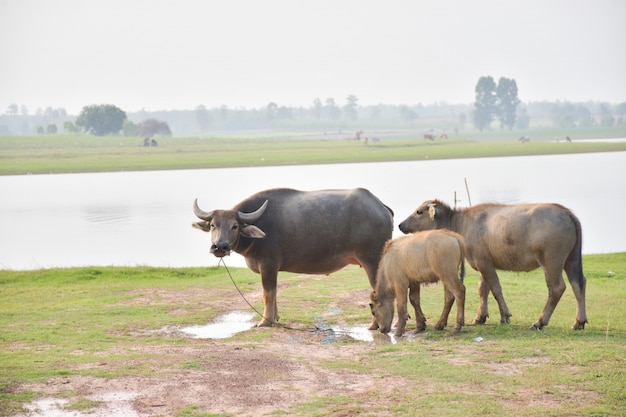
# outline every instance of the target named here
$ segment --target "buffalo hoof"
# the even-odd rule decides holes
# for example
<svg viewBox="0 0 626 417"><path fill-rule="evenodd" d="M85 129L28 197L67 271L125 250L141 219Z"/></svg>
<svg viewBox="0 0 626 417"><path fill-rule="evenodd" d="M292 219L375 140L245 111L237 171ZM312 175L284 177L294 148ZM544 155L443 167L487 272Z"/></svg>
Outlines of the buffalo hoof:
<svg viewBox="0 0 626 417"><path fill-rule="evenodd" d="M263 318L257 325L257 327L271 327L275 324L277 324L277 321L270 320L266 318Z"/></svg>
<svg viewBox="0 0 626 417"><path fill-rule="evenodd" d="M473 320L473 324L476 325L481 325L485 324L488 317L488 315L486 316L478 316Z"/></svg>
<svg viewBox="0 0 626 417"><path fill-rule="evenodd" d="M536 323L536 324L531 325L529 328L529 330L542 330L543 325L542 327L541 325Z"/></svg>
<svg viewBox="0 0 626 417"><path fill-rule="evenodd" d="M573 330L584 330L585 324L588 322L586 321L582 321L582 322L577 320L575 324L572 327Z"/></svg>
<svg viewBox="0 0 626 417"><path fill-rule="evenodd" d="M436 324L435 324L434 328L437 330L442 330L446 327L446 323L438 323Z"/></svg>
<svg viewBox="0 0 626 417"><path fill-rule="evenodd" d="M452 334L457 334L461 332L461 326L455 326L451 331Z"/></svg>

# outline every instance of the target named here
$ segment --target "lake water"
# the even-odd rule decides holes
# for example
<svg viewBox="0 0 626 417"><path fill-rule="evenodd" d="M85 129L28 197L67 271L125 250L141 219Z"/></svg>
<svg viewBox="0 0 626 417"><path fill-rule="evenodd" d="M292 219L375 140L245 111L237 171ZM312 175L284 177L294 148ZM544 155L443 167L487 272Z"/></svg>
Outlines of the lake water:
<svg viewBox="0 0 626 417"><path fill-rule="evenodd" d="M487 202L519 203L526 202L557 202L571 208L583 224L583 253L598 253L626 251L626 219L622 217L626 203L626 152L588 154L376 163L195 170L13 176L0 176L0 269L29 269L94 265L105 266L131 266L142 265L175 267L216 265L218 260L209 254L210 235L190 227L195 220L191 207L196 196L202 209L230 208L254 192L272 187L291 187L305 190L361 187L368 188L395 211L395 236L401 235L396 226L425 199L438 198L452 205L456 191L459 208L470 205L465 186L466 179L472 204ZM225 259L228 266L245 266L243 259L237 254Z"/></svg>

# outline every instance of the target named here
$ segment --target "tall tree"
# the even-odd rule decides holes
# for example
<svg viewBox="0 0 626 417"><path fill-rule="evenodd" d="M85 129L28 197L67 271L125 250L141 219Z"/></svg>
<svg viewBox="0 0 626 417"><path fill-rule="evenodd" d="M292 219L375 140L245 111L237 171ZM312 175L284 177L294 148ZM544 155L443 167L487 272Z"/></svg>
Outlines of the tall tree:
<svg viewBox="0 0 626 417"><path fill-rule="evenodd" d="M484 76L479 79L475 89L475 95L476 99L474 105L474 125L481 131L489 127L494 118L494 116L497 112L496 84L491 76Z"/></svg>
<svg viewBox="0 0 626 417"><path fill-rule="evenodd" d="M75 123L77 126L81 127L84 132L91 133L97 136L109 134L117 134L122 129L124 122L127 118L126 113L114 105L92 105L83 107Z"/></svg>
<svg viewBox="0 0 626 417"><path fill-rule="evenodd" d="M349 95L346 100L347 101L344 107L344 114L346 118L353 121L357 119L357 115L358 99L355 95Z"/></svg>
<svg viewBox="0 0 626 417"><path fill-rule="evenodd" d="M506 127L510 130L514 127L516 119L516 111L520 101L518 97L518 89L515 80L501 77L498 82L496 90L497 106L497 115L500 121L501 130Z"/></svg>

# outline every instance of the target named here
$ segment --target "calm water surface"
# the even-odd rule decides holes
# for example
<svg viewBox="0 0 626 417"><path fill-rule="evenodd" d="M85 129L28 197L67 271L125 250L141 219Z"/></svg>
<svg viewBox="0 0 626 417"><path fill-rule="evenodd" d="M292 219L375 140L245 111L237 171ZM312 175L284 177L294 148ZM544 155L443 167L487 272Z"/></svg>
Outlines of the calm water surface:
<svg viewBox="0 0 626 417"><path fill-rule="evenodd" d="M305 190L361 187L368 188L395 211L395 236L401 235L396 226L425 199L438 198L452 205L456 191L459 208L470 205L463 179L467 179L472 204L487 202L519 203L524 202L557 202L571 208L581 220L583 228L583 253L626 252L626 220L622 216L626 201L626 152L405 162L198 170L11 176L0 176L0 269L29 269L94 265L107 266L114 265L131 266L142 265L178 267L216 265L218 260L209 254L209 235L191 227L194 217L190 206L196 196L203 209L229 208L256 191L274 187L291 187ZM241 256L235 255L225 259L230 266L246 266Z"/></svg>

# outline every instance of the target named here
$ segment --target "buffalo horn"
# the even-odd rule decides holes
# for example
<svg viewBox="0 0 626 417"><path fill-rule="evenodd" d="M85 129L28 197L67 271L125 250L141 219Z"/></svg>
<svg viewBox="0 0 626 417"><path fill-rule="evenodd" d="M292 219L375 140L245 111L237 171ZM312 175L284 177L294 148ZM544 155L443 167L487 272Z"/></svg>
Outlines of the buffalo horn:
<svg viewBox="0 0 626 417"><path fill-rule="evenodd" d="M267 207L268 203L267 199L261 206L260 208L253 212L249 213L244 213L240 211L238 212L238 216L240 220L246 223L252 223L259 219L262 215Z"/></svg>
<svg viewBox="0 0 626 417"><path fill-rule="evenodd" d="M197 202L197 197L194 201L193 208L194 214L199 218L203 220L208 221L211 219L212 215L213 212L206 212L200 209Z"/></svg>

